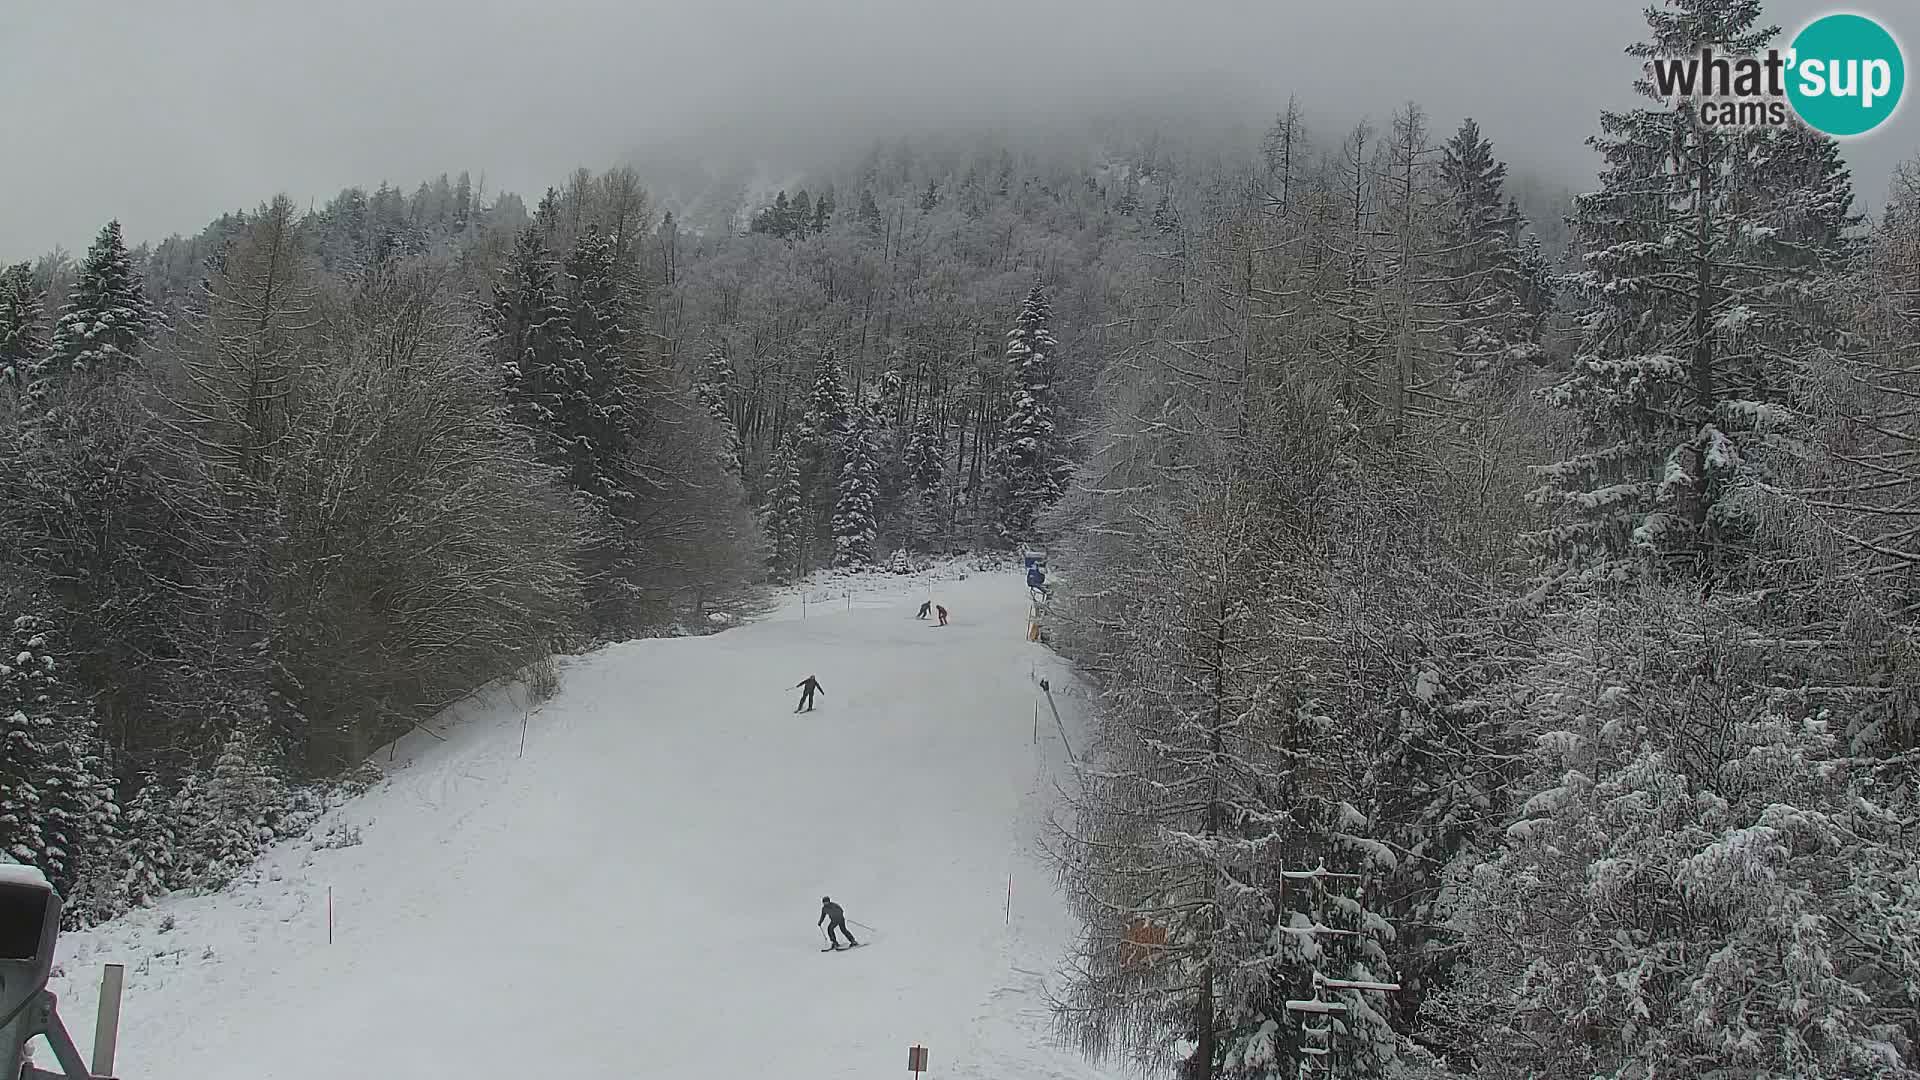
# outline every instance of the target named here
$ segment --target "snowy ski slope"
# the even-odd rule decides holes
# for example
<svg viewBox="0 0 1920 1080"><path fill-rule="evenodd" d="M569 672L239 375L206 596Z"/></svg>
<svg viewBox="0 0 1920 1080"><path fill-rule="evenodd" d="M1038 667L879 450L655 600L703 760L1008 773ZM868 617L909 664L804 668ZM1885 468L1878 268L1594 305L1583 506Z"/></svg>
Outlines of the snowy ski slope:
<svg viewBox="0 0 1920 1080"><path fill-rule="evenodd" d="M129 965L117 1075L130 1080L335 1080L343 1076L525 1080L526 1076L876 1078L904 1075L908 1045L928 1045L932 1077L1086 1079L1105 1075L1049 1041L1044 991L1072 929L1035 847L1067 760L1053 722L1031 677L1048 677L1072 725L1065 673L1024 636L1027 593L1018 570L862 580L861 585L817 584L803 614L798 596L764 620L706 638L635 641L567 662L561 694L533 714L524 734L518 688L464 706L435 726L446 742L416 732L377 758L390 779L263 858L254 877L214 896L179 897L63 941L56 987L77 1042L88 1047L101 964ZM832 894L871 947L827 954L815 923L822 894ZM794 716L794 684L811 671L825 687L815 712ZM946 629L912 617L928 594L953 612Z"/></svg>

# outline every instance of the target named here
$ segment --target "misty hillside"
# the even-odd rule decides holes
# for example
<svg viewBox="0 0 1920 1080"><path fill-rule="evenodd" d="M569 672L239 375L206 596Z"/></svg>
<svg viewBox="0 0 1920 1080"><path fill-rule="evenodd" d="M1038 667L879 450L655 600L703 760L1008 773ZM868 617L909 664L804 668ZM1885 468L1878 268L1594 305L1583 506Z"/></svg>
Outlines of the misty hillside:
<svg viewBox="0 0 1920 1080"><path fill-rule="evenodd" d="M1920 666L1916 666L1920 191L1909 109L1844 142L1775 101L1783 121L1720 123L1708 98L1659 95L1643 59L1781 48L1809 9L1667 0L1652 7L1433 8L1369 0L1352 8L1175 17L1122 3L1108 22L1010 10L939 20L833 9L767 25L805 55L718 50L690 73L705 16L663 13L632 66L633 13L494 14L423 29L397 14L368 56L422 59L412 97L379 76L299 124L240 122L347 47L331 11L201 152L129 131L141 109L90 112L152 191L39 158L6 235L31 238L0 276L0 851L46 872L76 929L136 922L166 897L218 895L380 780L374 756L508 685L532 708L566 691L563 658L620 656L627 642L708 636L713 658L787 586L919 572L956 555L1030 573L1031 596L994 599L1001 632L1068 665L1090 700L1043 833L1065 956L1046 977L1048 1054L1182 1080L1292 1077L1920 1078ZM524 78L477 106L435 58L463 41ZM277 152L299 174L236 193L220 156ZM21 119L30 132L91 107L80 93ZM835 651L856 681L887 630ZM780 685L806 674L717 667L714 678ZM712 777L718 798L764 800L749 778ZM128 15L158 42L201 24ZM897 680L869 719L919 707ZM34 41L71 39L62 17L35 15ZM90 243L58 247L83 198ZM577 72L567 110L546 77Z"/></svg>

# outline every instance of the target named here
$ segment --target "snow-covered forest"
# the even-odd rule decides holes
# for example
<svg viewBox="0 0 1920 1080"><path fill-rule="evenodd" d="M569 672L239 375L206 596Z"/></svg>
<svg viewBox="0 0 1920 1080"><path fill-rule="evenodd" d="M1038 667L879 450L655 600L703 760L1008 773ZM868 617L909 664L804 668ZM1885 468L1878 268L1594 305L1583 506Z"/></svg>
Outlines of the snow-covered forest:
<svg viewBox="0 0 1920 1080"><path fill-rule="evenodd" d="M1083 932L1055 1011L1059 1033L1091 1058L1191 1078L1362 1077L1920 1077L1920 456L1920 167L1858 182L1892 194L1871 219L1834 141L1799 127L1720 130L1651 98L1592 118L1597 185L1558 207L1508 170L1526 151L1416 103L1348 129L1286 101L1255 135L1093 128L1077 143L925 135L890 139L765 193L695 181L677 164L577 171L541 193L490 192L469 173L348 191L306 210L283 195L156 243L105 224L84 254L56 252L0 268L0 848L45 870L84 926L176 890L217 887L364 783L368 755L496 679L552 692L554 656L634 637L709 633L807 573L1043 545L1051 560L1046 639L1096 687L1092 737L1051 852ZM1649 12L1648 47L1769 40L1758 3L1674 0Z"/></svg>

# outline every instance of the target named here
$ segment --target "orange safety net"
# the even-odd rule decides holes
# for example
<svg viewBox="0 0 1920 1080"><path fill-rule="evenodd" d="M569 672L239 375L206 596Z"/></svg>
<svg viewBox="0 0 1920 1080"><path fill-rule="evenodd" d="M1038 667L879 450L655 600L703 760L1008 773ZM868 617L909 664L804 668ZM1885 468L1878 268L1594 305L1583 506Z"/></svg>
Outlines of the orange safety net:
<svg viewBox="0 0 1920 1080"><path fill-rule="evenodd" d="M1135 919L1129 924L1120 948L1120 961L1123 968L1145 965L1150 965L1167 944L1168 933L1165 927L1145 919Z"/></svg>

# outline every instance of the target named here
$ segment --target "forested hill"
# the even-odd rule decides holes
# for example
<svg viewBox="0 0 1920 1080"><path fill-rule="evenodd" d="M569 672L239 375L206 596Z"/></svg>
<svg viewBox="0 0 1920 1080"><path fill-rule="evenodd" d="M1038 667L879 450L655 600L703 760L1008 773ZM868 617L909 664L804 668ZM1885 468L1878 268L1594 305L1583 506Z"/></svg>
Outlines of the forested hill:
<svg viewBox="0 0 1920 1080"><path fill-rule="evenodd" d="M1062 491L1076 418L1091 413L1115 285L1154 226L1127 193L1124 166L1015 156L998 146L952 161L898 145L815 187L740 210L738 232L684 231L628 169L576 173L535 198L489 193L468 176L346 192L308 211L281 197L216 220L199 234L131 248L112 222L78 262L56 253L0 276L0 587L11 659L0 675L10 751L0 770L9 855L43 865L85 922L165 889L225 881L266 838L310 821L330 779L491 679L517 676L543 686L550 654L627 636L708 631L710 611L750 609L757 586L831 564L860 567L911 554L1012 544Z"/></svg>
<svg viewBox="0 0 1920 1080"><path fill-rule="evenodd" d="M551 688L551 653L625 636L700 631L713 608L747 609L761 583L921 553L1044 542L1057 575L1047 637L1097 688L1078 803L1055 854L1085 929L1057 1018L1085 1052L1188 1077L1292 1077L1309 1058L1351 1075L1916 1077L1920 895L1912 366L1920 338L1920 183L1905 171L1880 222L1862 220L1838 145L1801 127L1717 130L1680 103L1656 100L1594 117L1597 180L1558 224L1530 222L1497 133L1414 105L1338 132L1287 103L1263 132L1032 144L898 139L759 191L684 169L662 199L631 169L575 174L539 196L489 195L468 178L347 193L310 212L280 200L132 253L112 224L78 265L54 256L0 275L0 595L12 637L0 676L0 841L76 896L79 920L238 873L263 840L308 821L325 779L495 677ZM1757 5L1676 1L1649 14L1654 39L1766 42ZM1319 996L1345 1010L1337 1030L1287 1004Z"/></svg>

